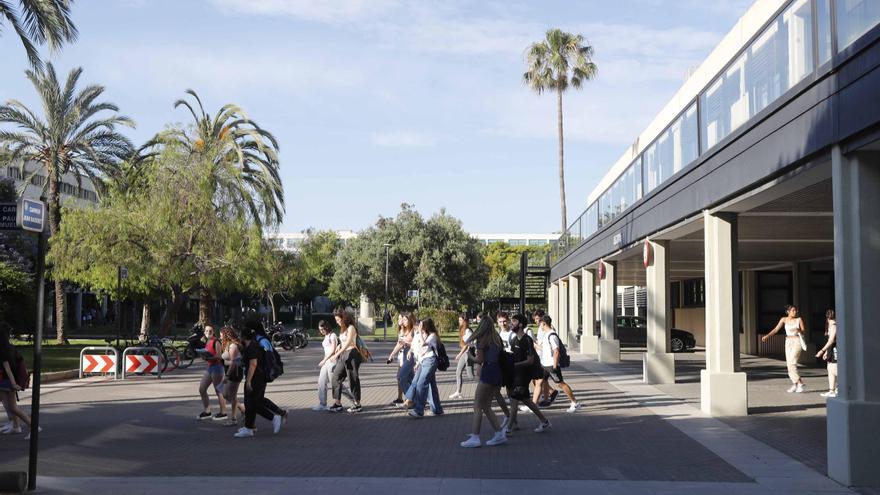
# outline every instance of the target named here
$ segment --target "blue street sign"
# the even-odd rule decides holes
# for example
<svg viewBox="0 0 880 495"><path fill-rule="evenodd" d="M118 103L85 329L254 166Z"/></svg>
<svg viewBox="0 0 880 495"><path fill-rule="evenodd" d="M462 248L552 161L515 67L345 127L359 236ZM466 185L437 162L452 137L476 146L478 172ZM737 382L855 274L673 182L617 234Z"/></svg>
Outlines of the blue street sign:
<svg viewBox="0 0 880 495"><path fill-rule="evenodd" d="M42 232L44 228L46 216L46 207L44 203L40 201L31 199L22 199L19 217L19 224L22 229L35 232Z"/></svg>

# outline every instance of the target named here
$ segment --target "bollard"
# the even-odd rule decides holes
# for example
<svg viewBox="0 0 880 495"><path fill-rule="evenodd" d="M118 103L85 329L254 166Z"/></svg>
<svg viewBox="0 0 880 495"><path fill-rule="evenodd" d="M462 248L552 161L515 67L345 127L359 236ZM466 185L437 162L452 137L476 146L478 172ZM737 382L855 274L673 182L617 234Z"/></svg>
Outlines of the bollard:
<svg viewBox="0 0 880 495"><path fill-rule="evenodd" d="M0 493L23 493L27 486L27 473L10 471L11 472L0 472Z"/></svg>

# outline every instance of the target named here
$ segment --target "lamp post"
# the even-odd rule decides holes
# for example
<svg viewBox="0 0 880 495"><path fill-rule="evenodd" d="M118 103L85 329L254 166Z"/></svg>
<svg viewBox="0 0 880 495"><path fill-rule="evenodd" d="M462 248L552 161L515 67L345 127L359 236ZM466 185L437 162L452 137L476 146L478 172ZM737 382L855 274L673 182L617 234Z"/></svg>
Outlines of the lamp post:
<svg viewBox="0 0 880 495"><path fill-rule="evenodd" d="M391 244L387 243L384 243L386 257L385 270L385 298L383 316L383 342L387 341L387 335L388 313L387 306L388 308L388 288L389 266L389 248Z"/></svg>

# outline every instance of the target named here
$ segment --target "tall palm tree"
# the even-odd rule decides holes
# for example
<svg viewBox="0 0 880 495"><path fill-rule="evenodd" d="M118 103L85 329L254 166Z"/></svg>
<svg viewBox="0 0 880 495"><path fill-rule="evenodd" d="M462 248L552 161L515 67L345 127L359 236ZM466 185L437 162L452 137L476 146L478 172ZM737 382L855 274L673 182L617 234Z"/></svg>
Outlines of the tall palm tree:
<svg viewBox="0 0 880 495"><path fill-rule="evenodd" d="M60 185L64 176L70 174L80 187L82 178L87 177L99 191L102 180L121 161L131 156L133 148L131 142L117 131L118 126L134 127L133 120L118 114L118 107L111 103L98 101L105 88L99 85L88 85L77 92L77 84L82 72L81 68L72 69L62 88L51 63L43 69L33 69L26 72L42 103L44 114L42 118L18 100L10 100L0 107L0 122L15 126L16 130L0 130L0 143L9 147L11 163L18 160L25 187L37 174L44 175L43 194L47 194L50 233L57 234L60 224ZM58 341L65 341L65 308L62 281L55 277L55 317ZM29 170L26 166L37 165Z"/></svg>
<svg viewBox="0 0 880 495"><path fill-rule="evenodd" d="M559 177L560 185L561 221L561 233L565 232L567 225L564 173L563 118L562 94L570 87L580 89L583 83L594 78L599 70L592 60L593 47L585 44L583 35L568 33L556 28L547 30L545 40L531 44L526 53L527 70L523 75L523 82L539 94L548 91L555 91L557 95Z"/></svg>
<svg viewBox="0 0 880 495"><path fill-rule="evenodd" d="M19 38L33 67L42 69L42 63L36 45L48 45L50 51L55 51L65 42L72 42L76 40L78 32L70 17L70 5L73 0L19 0L19 11L13 8L11 0L0 0L0 29L5 19Z"/></svg>
<svg viewBox="0 0 880 495"><path fill-rule="evenodd" d="M212 117L206 112L198 95L193 89L187 89L186 93L191 96L195 106L185 99L177 100L173 106L187 108L193 117L193 126L187 130L175 130L156 140L160 142L170 139L181 145L191 153L205 155L212 164L212 176L214 183L214 203L220 214L231 218L244 219L260 226L275 226L281 222L284 212L284 200L278 155L279 147L275 137L248 117L238 105L226 104ZM211 317L210 305L211 293L203 286L200 290L200 323L207 323Z"/></svg>

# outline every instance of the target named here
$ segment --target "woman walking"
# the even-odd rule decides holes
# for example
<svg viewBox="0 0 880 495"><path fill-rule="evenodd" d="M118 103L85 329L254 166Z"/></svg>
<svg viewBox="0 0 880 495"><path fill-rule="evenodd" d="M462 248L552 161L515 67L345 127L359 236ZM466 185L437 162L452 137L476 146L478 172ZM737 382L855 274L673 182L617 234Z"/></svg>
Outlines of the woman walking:
<svg viewBox="0 0 880 495"><path fill-rule="evenodd" d="M806 330L803 321L798 315L797 309L794 305L790 305L785 308L786 312L786 316L782 317L774 329L762 337L762 341L764 342L784 328L785 332L785 353L788 372L792 385L787 391L789 393L801 393L805 390L805 386L798 372L797 366L802 350L802 340Z"/></svg>
<svg viewBox="0 0 880 495"><path fill-rule="evenodd" d="M29 429L31 424L29 415L25 414L19 407L17 403L17 393L24 389L25 383L20 382L24 379L18 372L23 359L11 342L8 325L0 325L0 399L9 419L9 423L0 430L0 434L20 434L22 430L19 421L24 422ZM30 439L30 433L25 437Z"/></svg>
<svg viewBox="0 0 880 495"><path fill-rule="evenodd" d="M396 355L399 368L397 373L398 391L398 398L391 403L402 408L404 404L403 398L404 394L409 388L414 378L414 371L415 361L410 351L413 340L414 331L416 326L416 320L414 316L411 312L402 312L398 319L398 340L396 345L390 354L386 362L390 364L394 360Z"/></svg>
<svg viewBox="0 0 880 495"><path fill-rule="evenodd" d="M457 360L456 371L456 388L454 393L449 396L449 399L462 399L461 392L464 372L467 372L469 380L474 378L473 359L471 352L472 347L469 342L473 334L468 324L468 320L466 314L462 313L458 316L458 326L460 350L455 359Z"/></svg>
<svg viewBox="0 0 880 495"><path fill-rule="evenodd" d="M238 417L244 415L244 407L238 399L238 392L241 382L244 378L244 367L242 361L241 350L242 346L237 334L233 328L229 327L223 327L220 332L221 338L222 358L224 365L225 371L222 389L224 398L230 409L230 416L229 421L224 425L231 426L236 426L238 423Z"/></svg>
<svg viewBox="0 0 880 495"><path fill-rule="evenodd" d="M413 398L413 408L408 414L414 418L421 418L424 414L425 405L430 399L432 415L438 416L443 414L436 382L436 378L439 337L436 327L432 319L428 318L421 321L419 332L421 332L422 349L418 354L417 373L414 381L415 391Z"/></svg>
<svg viewBox="0 0 880 495"><path fill-rule="evenodd" d="M829 387L828 391L820 394L823 397L837 397L838 391L838 358L836 337L837 333L836 315L834 310L830 309L826 311L826 329L825 334L828 339L825 345L817 352L816 357L825 360L827 364Z"/></svg>
<svg viewBox="0 0 880 495"><path fill-rule="evenodd" d="M245 389L244 393L245 413L245 424L233 436L237 438L244 438L253 437L255 433L255 424L256 416L259 415L273 423L273 433L279 433L282 422L282 417L272 412L267 405L265 394L267 382L264 372L265 358L265 350L256 340L256 330L251 326L245 326L241 333L243 348L243 363L245 367Z"/></svg>
<svg viewBox="0 0 880 495"><path fill-rule="evenodd" d="M318 386L318 392L319 404L312 408L313 411L325 411L328 409L327 404L327 390L332 381L333 371L337 361L333 356L338 348L339 344L339 339L325 320L320 320L318 326L319 331L323 337L322 346L324 353L324 357L318 364L319 371ZM343 383L342 395L354 402L353 397Z"/></svg>
<svg viewBox="0 0 880 495"><path fill-rule="evenodd" d="M222 383L224 376L224 369L222 357L221 344L219 340L215 338L214 328L207 324L204 329L204 335L207 340L205 348L205 356L208 366L203 375L199 387L199 392L204 410L195 418L199 420L212 419L208 389L212 384L218 400L219 406L219 413L213 415L213 419L219 421L227 419L226 408L226 403L222 391Z"/></svg>
<svg viewBox="0 0 880 495"><path fill-rule="evenodd" d="M361 400L361 390L359 376L359 368L362 362L362 357L358 345L358 332L352 315L345 311L340 310L335 313L335 319L340 328L340 343L335 353L330 356L337 361L333 369L332 377L334 405L327 410L334 412L340 412L344 409L341 404L343 381L348 378L351 392L354 398L354 404L346 410L351 413L358 413L362 411Z"/></svg>
<svg viewBox="0 0 880 495"><path fill-rule="evenodd" d="M483 318L475 332L474 339L477 352L475 360L476 364L480 365L479 382L476 388L474 398L472 432L467 440L460 443L462 447L473 448L482 446L480 435L483 414L487 418L495 433L492 439L488 440L486 445L493 446L505 443L507 439L505 431L501 426L491 406L493 398L500 389L502 379L499 361L500 353L504 351L500 336L495 330L491 319Z"/></svg>

